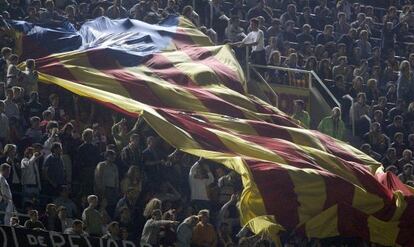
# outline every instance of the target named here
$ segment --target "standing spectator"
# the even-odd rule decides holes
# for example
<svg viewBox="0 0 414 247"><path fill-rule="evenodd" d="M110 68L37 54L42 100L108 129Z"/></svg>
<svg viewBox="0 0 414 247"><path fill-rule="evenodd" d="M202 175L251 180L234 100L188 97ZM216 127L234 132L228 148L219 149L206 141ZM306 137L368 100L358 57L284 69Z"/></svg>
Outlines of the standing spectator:
<svg viewBox="0 0 414 247"><path fill-rule="evenodd" d="M359 93L356 100L350 109L349 118L352 121L354 121L356 126L360 126L363 127L364 125L363 120L364 122L363 118L366 114L368 116L370 112L369 106L366 103L366 94L364 93Z"/></svg>
<svg viewBox="0 0 414 247"><path fill-rule="evenodd" d="M137 134L132 134L129 139L129 144L122 149L121 153L122 167L119 172L123 176L128 169L132 166L136 166L138 168L142 171L142 154L140 144L140 136Z"/></svg>
<svg viewBox="0 0 414 247"><path fill-rule="evenodd" d="M406 102L412 102L414 99L414 84L413 75L410 66L409 62L405 59L400 65L400 69L397 84L397 95L398 99L402 99Z"/></svg>
<svg viewBox="0 0 414 247"><path fill-rule="evenodd" d="M191 247L191 243L193 231L194 227L197 225L198 221L199 220L197 216L191 216L187 218L178 226L177 231L177 247Z"/></svg>
<svg viewBox="0 0 414 247"><path fill-rule="evenodd" d="M4 157L1 158L1 163L6 163L10 165L10 174L7 178L8 184L13 192L14 193L21 193L22 191L21 180L21 164L18 158L17 157L17 146L13 144L6 144L3 151ZM20 206L21 204L21 196L19 195L15 197L15 201L13 202Z"/></svg>
<svg viewBox="0 0 414 247"><path fill-rule="evenodd" d="M3 101L4 105L4 112L6 116L10 119L11 117L15 117L16 119L20 119L20 111L17 105L13 100L14 96L13 90L11 88L7 88L9 89L6 89L6 99Z"/></svg>
<svg viewBox="0 0 414 247"><path fill-rule="evenodd" d="M264 42L264 35L263 31L258 28L259 22L256 18L254 18L250 20L250 26L252 31L248 33L246 37L241 41L239 42L233 43L234 45L243 46L251 46L252 50L251 55L252 63L262 65L266 65L266 60Z"/></svg>
<svg viewBox="0 0 414 247"><path fill-rule="evenodd" d="M26 60L26 69L23 73L23 81L22 86L24 89L25 93L25 97L28 97L33 92L38 92L38 73L35 69L35 60L31 59L27 59L29 60Z"/></svg>
<svg viewBox="0 0 414 247"><path fill-rule="evenodd" d="M142 121L142 118L138 118L132 129L128 131L127 121L124 117L122 120L117 123L113 125L111 130L113 138L118 149L118 150L122 150L122 148L128 145L129 140L130 136L138 130L138 127Z"/></svg>
<svg viewBox="0 0 414 247"><path fill-rule="evenodd" d="M195 163L191 168L189 174L189 181L191 192L191 200L196 209L200 210L201 209L210 209L210 201L208 195L207 188L210 184L214 182L214 178L208 167L208 165L204 163L205 162L201 159Z"/></svg>
<svg viewBox="0 0 414 247"><path fill-rule="evenodd" d="M19 58L16 54L12 54L9 58L9 64L7 70L7 87L10 88L14 86L19 86L18 84L20 76L21 76L21 72L17 67L18 62Z"/></svg>
<svg viewBox="0 0 414 247"><path fill-rule="evenodd" d="M336 107L332 109L332 111L331 116L326 117L322 119L318 126L318 130L323 133L331 136L337 139L342 140L344 139L345 129L345 125L341 118L341 111L339 107Z"/></svg>
<svg viewBox="0 0 414 247"><path fill-rule="evenodd" d="M24 157L21 162L22 177L21 182L23 186L23 202L28 201L34 198L38 198L41 188L41 183L39 169L38 165L38 161L42 156L42 154L35 151L33 147L28 147L24 152Z"/></svg>
<svg viewBox="0 0 414 247"><path fill-rule="evenodd" d="M14 207L13 204L12 193L10 189L9 184L7 180L10 174L11 168L9 164L5 163L3 163L0 167L0 211L6 212L0 214L4 214L4 216L0 218L0 224L8 225L10 216L11 209Z"/></svg>
<svg viewBox="0 0 414 247"><path fill-rule="evenodd" d="M80 183L82 192L81 193L85 195L93 191L93 181L92 177L94 177L95 168L99 161L99 151L97 147L92 144L93 138L93 129L85 129L82 134L82 138L83 142L79 147L77 151L77 159L74 164L73 173L74 182Z"/></svg>
<svg viewBox="0 0 414 247"><path fill-rule="evenodd" d="M90 195L87 197L88 207L83 211L82 215L82 219L85 224L85 228L88 234L92 236L100 237L102 235L103 225L103 218L99 211L96 208L98 204L98 197L95 195Z"/></svg>
<svg viewBox="0 0 414 247"><path fill-rule="evenodd" d="M209 219L210 215L209 210L203 209L204 210L200 210L198 214L199 220L193 231L192 240L192 244L196 245L197 246L207 246L216 247L217 245L217 235L213 225L209 223Z"/></svg>
<svg viewBox="0 0 414 247"><path fill-rule="evenodd" d="M162 214L161 210L157 209L156 209L152 211L151 218L147 220L147 221L142 232L141 240L140 242L142 246L158 246L159 242L159 234L161 226L172 224L176 225L180 222L168 220L162 220Z"/></svg>
<svg viewBox="0 0 414 247"><path fill-rule="evenodd" d="M30 118L35 116L38 117L42 117L43 106L42 105L39 101L39 94L36 92L32 92L31 91L29 100L30 101L26 102L25 109L25 116L26 118Z"/></svg>
<svg viewBox="0 0 414 247"><path fill-rule="evenodd" d="M62 147L60 143L56 142L52 144L51 153L50 155L46 157L43 167L43 177L46 181L46 185L43 191L51 195L57 195L59 191L60 186L66 183L65 176L65 172L62 157L61 159L62 151Z"/></svg>
<svg viewBox="0 0 414 247"><path fill-rule="evenodd" d="M111 213L114 209L118 200L119 190L119 179L118 168L114 162L116 157L116 153L110 149L105 152L105 161L101 162L96 166L95 173L95 191L97 195L101 198L105 198L108 203L108 208Z"/></svg>
<svg viewBox="0 0 414 247"><path fill-rule="evenodd" d="M0 145L3 146L9 141L10 136L9 119L5 113L5 103L2 101L0 101Z"/></svg>
<svg viewBox="0 0 414 247"><path fill-rule="evenodd" d="M234 16L230 18L229 23L225 30L225 38L229 40L231 42L237 42L243 40L246 36L242 27L240 27L240 19L238 16Z"/></svg>
<svg viewBox="0 0 414 247"><path fill-rule="evenodd" d="M28 128L25 134L25 137L29 139L30 143L40 143L42 140L43 134L40 125L40 118L36 116L30 118L30 128Z"/></svg>

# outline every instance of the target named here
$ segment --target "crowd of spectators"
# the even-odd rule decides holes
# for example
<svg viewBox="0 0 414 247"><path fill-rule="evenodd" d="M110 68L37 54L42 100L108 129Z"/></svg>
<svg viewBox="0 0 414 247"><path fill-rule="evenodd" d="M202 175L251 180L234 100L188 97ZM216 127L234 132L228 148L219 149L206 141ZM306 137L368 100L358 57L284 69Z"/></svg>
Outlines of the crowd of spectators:
<svg viewBox="0 0 414 247"><path fill-rule="evenodd" d="M222 166L175 150L166 143L141 119L127 119L110 110L51 86L39 85L35 61L31 59L21 61L13 49L2 43L0 63L0 138L0 211L5 213L0 222L7 225L119 240L129 240L148 246L272 246L266 237L253 235L245 229L240 229L237 206L242 188L240 177ZM128 17L154 24L170 14L181 14L189 19L216 44L231 44L240 62L246 59L243 46L251 47L251 61L257 64L314 70L344 107L332 109L332 115L323 119L318 127L320 131L344 140L346 124L355 122L357 133L364 142L360 149L381 162L387 171L394 172L405 183L413 185L414 117L414 53L410 54L414 37L411 1L359 1L353 4L348 0L331 1L287 0L208 1L200 0L193 1L177 0L121 0L107 1L45 0L0 0L0 12L4 19L24 20L44 25L68 21L78 28L86 21L101 16L115 19ZM279 70L260 70L269 82L299 87L308 86L300 73L289 73ZM283 239L285 246L296 246L332 244L356 246L359 240L350 239L311 241L290 235ZM309 128L311 117L305 110L304 102L299 100L295 102L294 118ZM16 211L28 215L28 219L20 224L21 218L14 215ZM28 69L21 71L16 65L24 61Z"/></svg>

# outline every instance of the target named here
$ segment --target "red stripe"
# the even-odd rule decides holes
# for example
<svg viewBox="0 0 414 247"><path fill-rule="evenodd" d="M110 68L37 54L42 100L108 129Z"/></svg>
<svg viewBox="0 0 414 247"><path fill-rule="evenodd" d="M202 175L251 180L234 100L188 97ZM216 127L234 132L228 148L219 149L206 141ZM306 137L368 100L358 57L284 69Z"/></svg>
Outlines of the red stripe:
<svg viewBox="0 0 414 247"><path fill-rule="evenodd" d="M173 63L161 53L157 53L152 55L149 59L144 62L144 65L148 67L153 72L166 81L175 84L183 86L197 85L190 77L175 67Z"/></svg>
<svg viewBox="0 0 414 247"><path fill-rule="evenodd" d="M173 41L177 48L181 50L187 54L193 61L207 66L211 68L226 86L240 93L245 94L242 86L236 73L227 66L214 57L214 55L209 50L194 43L189 34L186 34L185 30L181 28L177 28L175 35L174 33ZM234 57L232 59L236 61Z"/></svg>
<svg viewBox="0 0 414 247"><path fill-rule="evenodd" d="M132 99L136 100L142 103L158 107L164 106L162 101L152 90L148 85L146 81L138 78L124 69L119 67L116 63L116 60L110 57L110 53L105 49L93 49L86 52L89 62L95 69L100 69L101 72L105 74L119 82L128 92Z"/></svg>
<svg viewBox="0 0 414 247"><path fill-rule="evenodd" d="M47 56L49 57L39 58L41 59L36 59L36 69L40 72L44 74L50 75L67 80L73 82L79 82L65 66L61 63L59 59L53 56Z"/></svg>
<svg viewBox="0 0 414 247"><path fill-rule="evenodd" d="M344 204L338 204L338 208L337 212L338 216L338 230L341 236L348 237L359 237L365 240L370 241L370 233L368 225L368 216L362 212L348 205Z"/></svg>
<svg viewBox="0 0 414 247"><path fill-rule="evenodd" d="M414 225L413 221L414 217L414 199L413 195L408 197L404 197L407 204L406 208L403 214L401 215L400 220L399 226L398 226L400 230L396 241L399 245L404 246L414 246L414 240L413 236L414 230Z"/></svg>
<svg viewBox="0 0 414 247"><path fill-rule="evenodd" d="M220 152L227 153L234 153L228 149L226 145L212 132L206 128L216 128L209 123L203 123L203 126L195 121L200 121L202 120L197 120L190 115L183 112L172 111L165 109L157 109L157 112L165 118L169 122L176 126L185 130L197 143L201 145L203 149Z"/></svg>
<svg viewBox="0 0 414 247"><path fill-rule="evenodd" d="M327 209L339 203L343 203L348 205L352 205L353 201L355 186L349 182L343 179L343 178L331 173L326 173L322 176L325 182L326 194L326 198L324 206L324 209Z"/></svg>
<svg viewBox="0 0 414 247"><path fill-rule="evenodd" d="M289 231L294 229L299 222L298 212L298 208L300 205L298 201L297 196L294 190L294 184L291 179L287 170L274 163L263 162L254 160L248 160L246 162L252 173L254 180L263 199L267 214L275 215L277 221Z"/></svg>

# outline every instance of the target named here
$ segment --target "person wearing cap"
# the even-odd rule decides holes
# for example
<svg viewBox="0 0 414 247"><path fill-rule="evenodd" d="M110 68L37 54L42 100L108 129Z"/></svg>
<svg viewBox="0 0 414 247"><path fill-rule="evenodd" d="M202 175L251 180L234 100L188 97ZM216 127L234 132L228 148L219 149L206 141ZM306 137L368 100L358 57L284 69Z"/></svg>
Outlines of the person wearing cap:
<svg viewBox="0 0 414 247"><path fill-rule="evenodd" d="M408 163L403 166L403 172L398 175L398 177L402 182L406 184L407 182L411 180L412 181L414 180L413 171L413 165L410 163Z"/></svg>

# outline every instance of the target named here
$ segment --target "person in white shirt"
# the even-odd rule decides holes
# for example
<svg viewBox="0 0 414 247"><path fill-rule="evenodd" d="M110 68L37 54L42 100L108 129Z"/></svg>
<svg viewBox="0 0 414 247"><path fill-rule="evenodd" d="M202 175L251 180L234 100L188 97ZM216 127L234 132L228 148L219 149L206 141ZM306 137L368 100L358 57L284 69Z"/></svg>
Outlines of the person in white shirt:
<svg viewBox="0 0 414 247"><path fill-rule="evenodd" d="M252 18L250 21L250 26L251 30L243 40L239 42L234 43L232 44L240 47L243 46L249 46L252 48L251 53L251 59L253 64L266 65L266 58L264 42L264 35L263 31L259 29L259 20L256 18Z"/></svg>
<svg viewBox="0 0 414 247"><path fill-rule="evenodd" d="M0 101L0 141L3 147L9 140L10 134L9 122L9 119L5 113L5 105L3 101Z"/></svg>
<svg viewBox="0 0 414 247"><path fill-rule="evenodd" d="M19 58L16 54L12 54L9 58L9 63L7 71L7 87L20 86L18 85L20 74L21 76L21 72L17 67L18 62Z"/></svg>
<svg viewBox="0 0 414 247"><path fill-rule="evenodd" d="M9 177L11 168L9 164L5 163L0 166L0 215L4 215L4 217L0 219L0 225L6 225L10 224L10 218L12 215L13 208L14 208L12 199L12 195L7 179Z"/></svg>
<svg viewBox="0 0 414 247"><path fill-rule="evenodd" d="M41 187L40 177L37 160L43 155L40 153L35 151L33 147L28 147L24 152L24 157L21 161L21 169L22 171L21 182L23 186L23 201L30 201L34 197L38 197Z"/></svg>
<svg viewBox="0 0 414 247"><path fill-rule="evenodd" d="M200 158L191 168L189 174L189 181L191 192L191 200L196 210L205 209L210 209L210 200L208 196L208 186L214 182L214 178L212 174L207 165L202 163L204 161Z"/></svg>

